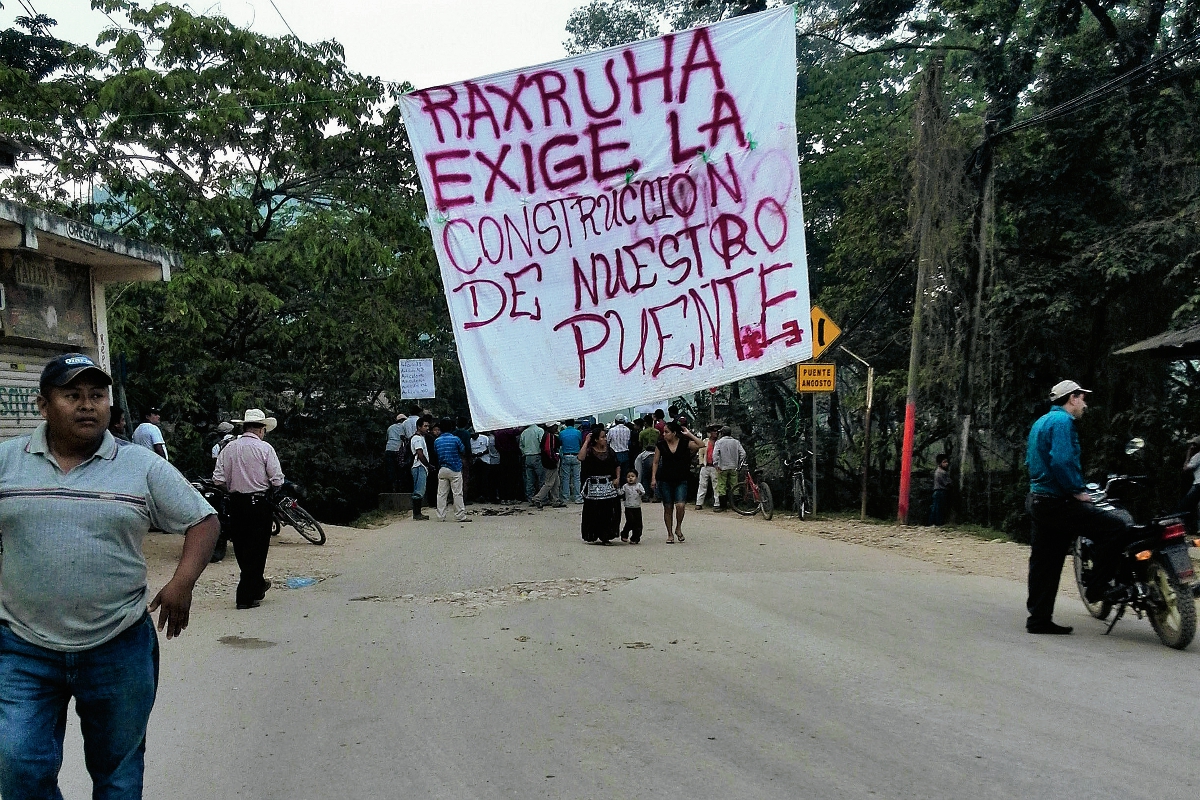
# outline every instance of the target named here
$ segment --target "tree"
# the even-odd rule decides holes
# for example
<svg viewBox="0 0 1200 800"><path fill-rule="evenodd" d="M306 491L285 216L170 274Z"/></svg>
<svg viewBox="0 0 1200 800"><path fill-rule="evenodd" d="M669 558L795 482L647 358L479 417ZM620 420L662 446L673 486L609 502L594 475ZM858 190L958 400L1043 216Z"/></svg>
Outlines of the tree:
<svg viewBox="0 0 1200 800"><path fill-rule="evenodd" d="M48 168L10 181L9 190L117 231L172 247L183 255L183 266L169 284L120 286L109 298L112 350L128 360L130 400L137 406L161 405L176 424L172 451L186 471L203 472L212 467L202 440L218 421L257 406L272 410L282 422L273 437L289 476L306 485L317 512L341 520L373 505L389 407L396 399L398 357L434 352L454 364L453 346L428 233L423 226L424 205L394 100L401 88L348 71L337 43L306 44L292 37L268 38L238 28L228 21L163 4L145 8L120 0L104 0L105 11L125 14L131 27L106 31L99 40L110 49L66 66L31 91L20 109L22 134L56 159ZM461 401L461 377L454 372L443 387L449 403ZM73 199L72 188L81 185L99 187L80 202Z"/></svg>

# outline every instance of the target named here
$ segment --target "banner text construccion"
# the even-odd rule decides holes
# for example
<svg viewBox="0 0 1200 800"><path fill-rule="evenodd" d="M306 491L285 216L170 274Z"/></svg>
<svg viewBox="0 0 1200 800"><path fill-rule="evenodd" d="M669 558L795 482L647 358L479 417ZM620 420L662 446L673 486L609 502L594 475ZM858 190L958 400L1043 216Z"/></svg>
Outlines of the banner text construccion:
<svg viewBox="0 0 1200 800"><path fill-rule="evenodd" d="M809 303L795 134L795 47L792 11L786 8L538 67L411 93L403 98L402 108L430 207L429 216L475 422L486 428L631 405L769 371L810 357Z"/></svg>

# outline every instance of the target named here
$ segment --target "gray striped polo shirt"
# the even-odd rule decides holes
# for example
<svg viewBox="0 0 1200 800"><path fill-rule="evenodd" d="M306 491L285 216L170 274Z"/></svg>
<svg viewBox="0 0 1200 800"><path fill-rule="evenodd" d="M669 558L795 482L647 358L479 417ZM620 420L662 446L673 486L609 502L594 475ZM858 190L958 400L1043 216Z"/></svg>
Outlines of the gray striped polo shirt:
<svg viewBox="0 0 1200 800"><path fill-rule="evenodd" d="M109 432L94 456L64 475L48 450L44 422L30 435L0 443L0 538L4 547L0 562L0 617L20 638L47 649L69 652L91 649L112 639L143 617L147 602L147 568L142 549L143 537L151 526L173 533L182 533L215 512L177 469L155 453L142 447L119 447Z"/></svg>

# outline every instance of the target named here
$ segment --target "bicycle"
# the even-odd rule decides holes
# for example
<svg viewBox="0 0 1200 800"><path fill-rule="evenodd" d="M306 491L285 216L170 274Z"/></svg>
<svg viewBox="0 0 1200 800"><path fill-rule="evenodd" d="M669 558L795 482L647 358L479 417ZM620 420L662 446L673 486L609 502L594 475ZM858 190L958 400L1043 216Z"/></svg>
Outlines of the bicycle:
<svg viewBox="0 0 1200 800"><path fill-rule="evenodd" d="M813 513L813 499L807 474L808 468L808 456L812 456L810 450L801 453L797 459L791 461L783 460L784 467L791 471L792 485L792 509L801 521Z"/></svg>
<svg viewBox="0 0 1200 800"><path fill-rule="evenodd" d="M771 520L774 509L772 493L769 486L764 482L756 481L747 465L743 462L738 472L744 468L744 476L731 490L729 500L734 511L743 516L752 516L761 511L765 520Z"/></svg>
<svg viewBox="0 0 1200 800"><path fill-rule="evenodd" d="M326 536L322 526L311 514L301 507L294 494L296 490L295 485L286 481L283 486L269 493L272 504L273 521L271 536L277 536L285 525L291 526L304 538L314 545L323 545L326 541Z"/></svg>

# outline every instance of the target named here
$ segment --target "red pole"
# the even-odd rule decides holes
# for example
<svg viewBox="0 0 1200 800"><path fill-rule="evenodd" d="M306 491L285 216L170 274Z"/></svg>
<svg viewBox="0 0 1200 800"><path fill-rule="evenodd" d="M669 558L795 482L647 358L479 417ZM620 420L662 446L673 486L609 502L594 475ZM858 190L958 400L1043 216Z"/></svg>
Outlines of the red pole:
<svg viewBox="0 0 1200 800"><path fill-rule="evenodd" d="M902 451L898 511L898 519L901 524L907 524L908 520L915 430L915 400L910 398L906 404L906 410Z"/></svg>

